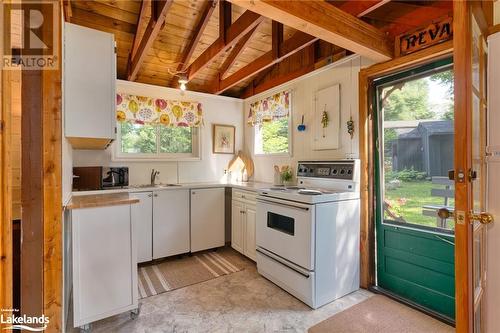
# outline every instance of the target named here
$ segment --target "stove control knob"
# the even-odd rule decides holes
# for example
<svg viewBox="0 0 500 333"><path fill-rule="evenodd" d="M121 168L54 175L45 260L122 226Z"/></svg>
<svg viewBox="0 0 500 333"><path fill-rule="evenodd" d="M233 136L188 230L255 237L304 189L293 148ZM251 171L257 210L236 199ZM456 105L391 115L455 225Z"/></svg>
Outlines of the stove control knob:
<svg viewBox="0 0 500 333"><path fill-rule="evenodd" d="M314 170L311 168L309 169L309 173L313 173Z"/></svg>
<svg viewBox="0 0 500 333"><path fill-rule="evenodd" d="M339 172L338 171L337 169L333 169L332 171L332 175L335 175Z"/></svg>
<svg viewBox="0 0 500 333"><path fill-rule="evenodd" d="M352 173L352 169L349 169L347 172L348 175L351 175Z"/></svg>
<svg viewBox="0 0 500 333"><path fill-rule="evenodd" d="M341 169L340 174L343 175L345 174L345 169Z"/></svg>

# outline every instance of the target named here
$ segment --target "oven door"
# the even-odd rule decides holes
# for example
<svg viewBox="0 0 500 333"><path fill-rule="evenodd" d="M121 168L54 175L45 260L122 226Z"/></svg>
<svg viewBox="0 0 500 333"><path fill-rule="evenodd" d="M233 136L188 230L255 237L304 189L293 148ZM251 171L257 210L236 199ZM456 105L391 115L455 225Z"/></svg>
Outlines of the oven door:
<svg viewBox="0 0 500 333"><path fill-rule="evenodd" d="M315 211L314 206L300 203L263 196L257 197L257 215L256 238L257 246L273 253L291 262L308 270L314 270Z"/></svg>

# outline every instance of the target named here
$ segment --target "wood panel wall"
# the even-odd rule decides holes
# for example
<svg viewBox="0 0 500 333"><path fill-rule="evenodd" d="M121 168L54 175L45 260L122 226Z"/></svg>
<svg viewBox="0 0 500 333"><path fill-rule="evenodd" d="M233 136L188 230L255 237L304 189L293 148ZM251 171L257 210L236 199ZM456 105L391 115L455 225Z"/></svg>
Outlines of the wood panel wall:
<svg viewBox="0 0 500 333"><path fill-rule="evenodd" d="M21 72L18 70L11 72L11 146L10 144L11 150L10 152L11 156L11 169L12 199L12 220L21 219Z"/></svg>

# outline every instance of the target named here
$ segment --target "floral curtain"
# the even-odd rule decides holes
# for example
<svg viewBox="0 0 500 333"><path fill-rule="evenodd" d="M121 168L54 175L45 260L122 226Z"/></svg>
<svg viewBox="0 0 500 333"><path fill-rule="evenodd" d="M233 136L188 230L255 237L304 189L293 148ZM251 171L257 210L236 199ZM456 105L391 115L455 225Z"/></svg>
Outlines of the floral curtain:
<svg viewBox="0 0 500 333"><path fill-rule="evenodd" d="M262 100L254 102L250 105L250 109L247 120L248 124L253 126L258 125L262 125L262 123L270 121L283 119L289 117L290 111L290 93L292 93L288 90L273 95Z"/></svg>
<svg viewBox="0 0 500 333"><path fill-rule="evenodd" d="M202 123L202 107L201 103L169 100L119 93L116 97L116 117L118 121L122 122L126 121L141 124L161 124L165 126L178 127L199 127Z"/></svg>

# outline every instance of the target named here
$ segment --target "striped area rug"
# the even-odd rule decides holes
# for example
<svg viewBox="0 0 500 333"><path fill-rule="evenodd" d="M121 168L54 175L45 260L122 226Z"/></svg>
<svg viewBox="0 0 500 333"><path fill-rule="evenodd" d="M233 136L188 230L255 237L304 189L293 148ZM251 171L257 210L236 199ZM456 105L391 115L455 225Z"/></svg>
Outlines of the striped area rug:
<svg viewBox="0 0 500 333"><path fill-rule="evenodd" d="M232 249L225 248L217 251L213 251L198 253L190 257L185 257L181 259L174 258L170 258L162 262L152 265L139 267L138 274L139 296L143 298L159 294L219 277L237 272L244 269L244 259Z"/></svg>

